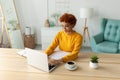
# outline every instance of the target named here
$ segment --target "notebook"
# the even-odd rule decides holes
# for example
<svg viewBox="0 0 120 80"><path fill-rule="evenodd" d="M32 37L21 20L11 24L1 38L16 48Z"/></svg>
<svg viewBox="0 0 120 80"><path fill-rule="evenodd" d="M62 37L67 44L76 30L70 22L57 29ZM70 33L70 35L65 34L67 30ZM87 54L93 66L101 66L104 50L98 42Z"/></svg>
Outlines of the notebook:
<svg viewBox="0 0 120 80"><path fill-rule="evenodd" d="M44 53L44 52L31 49L27 48L25 48L25 49L27 56L27 63L32 66L36 68L44 71L49 72L53 71L58 65L52 65L52 66L48 64L48 58L47 54Z"/></svg>

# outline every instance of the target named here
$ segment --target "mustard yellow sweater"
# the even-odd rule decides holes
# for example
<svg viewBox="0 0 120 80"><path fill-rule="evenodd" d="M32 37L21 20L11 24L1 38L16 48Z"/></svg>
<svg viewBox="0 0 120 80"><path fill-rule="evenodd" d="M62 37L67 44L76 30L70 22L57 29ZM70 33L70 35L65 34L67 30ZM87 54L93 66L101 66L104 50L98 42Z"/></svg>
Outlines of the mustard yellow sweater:
<svg viewBox="0 0 120 80"><path fill-rule="evenodd" d="M81 35L75 31L71 34L68 34L62 30L63 31L58 32L56 36L50 45L45 51L46 54L51 55L54 51L57 46L59 46L59 49L63 51L70 52L69 54L63 57L63 61L66 62L70 60L72 60L78 57L78 54L80 50L82 43L82 39L83 39Z"/></svg>

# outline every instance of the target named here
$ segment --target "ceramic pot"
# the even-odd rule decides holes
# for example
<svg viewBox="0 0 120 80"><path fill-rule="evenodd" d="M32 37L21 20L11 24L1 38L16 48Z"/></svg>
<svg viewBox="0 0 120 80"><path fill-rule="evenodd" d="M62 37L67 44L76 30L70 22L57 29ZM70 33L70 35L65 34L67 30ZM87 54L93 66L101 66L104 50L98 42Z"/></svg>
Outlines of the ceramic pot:
<svg viewBox="0 0 120 80"><path fill-rule="evenodd" d="M97 69L99 67L98 63L94 63L90 61L89 64L90 68Z"/></svg>

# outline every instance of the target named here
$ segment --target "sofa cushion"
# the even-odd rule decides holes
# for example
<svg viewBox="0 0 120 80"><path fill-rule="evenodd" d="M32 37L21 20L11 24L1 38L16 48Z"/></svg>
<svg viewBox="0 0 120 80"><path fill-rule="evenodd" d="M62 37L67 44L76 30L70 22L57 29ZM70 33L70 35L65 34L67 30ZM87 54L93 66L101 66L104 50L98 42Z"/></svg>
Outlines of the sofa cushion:
<svg viewBox="0 0 120 80"><path fill-rule="evenodd" d="M115 42L105 41L101 43L100 43L96 46L98 50L102 52L115 53L118 51L118 43Z"/></svg>
<svg viewBox="0 0 120 80"><path fill-rule="evenodd" d="M119 42L120 40L120 20L118 20L108 19L106 25L104 33L104 40L112 41L115 42Z"/></svg>
<svg viewBox="0 0 120 80"><path fill-rule="evenodd" d="M119 48L118 53L120 53L120 41L119 43L118 50Z"/></svg>

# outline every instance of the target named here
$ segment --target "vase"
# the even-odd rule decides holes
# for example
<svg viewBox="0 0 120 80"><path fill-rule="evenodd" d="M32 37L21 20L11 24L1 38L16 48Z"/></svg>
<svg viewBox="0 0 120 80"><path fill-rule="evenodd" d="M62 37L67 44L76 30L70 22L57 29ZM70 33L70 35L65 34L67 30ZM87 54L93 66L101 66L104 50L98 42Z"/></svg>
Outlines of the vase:
<svg viewBox="0 0 120 80"><path fill-rule="evenodd" d="M50 27L50 23L48 19L45 21L45 26L48 27Z"/></svg>
<svg viewBox="0 0 120 80"><path fill-rule="evenodd" d="M31 27L25 27L25 35L31 35Z"/></svg>

